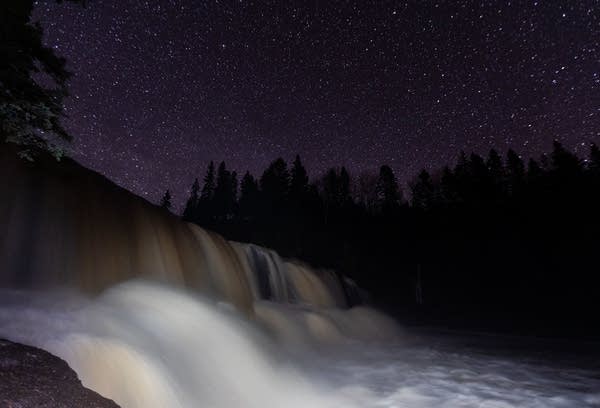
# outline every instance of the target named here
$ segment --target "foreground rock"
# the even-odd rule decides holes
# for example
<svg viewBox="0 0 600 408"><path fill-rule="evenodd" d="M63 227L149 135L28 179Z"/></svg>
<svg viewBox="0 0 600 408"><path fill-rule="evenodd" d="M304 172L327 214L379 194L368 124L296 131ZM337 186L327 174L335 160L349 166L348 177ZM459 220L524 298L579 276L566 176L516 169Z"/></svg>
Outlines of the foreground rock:
<svg viewBox="0 0 600 408"><path fill-rule="evenodd" d="M67 407L106 408L119 408L114 402L101 396L93 391L84 387L73 370L61 359L43 350L10 342L5 340L0 340L0 408Z"/></svg>

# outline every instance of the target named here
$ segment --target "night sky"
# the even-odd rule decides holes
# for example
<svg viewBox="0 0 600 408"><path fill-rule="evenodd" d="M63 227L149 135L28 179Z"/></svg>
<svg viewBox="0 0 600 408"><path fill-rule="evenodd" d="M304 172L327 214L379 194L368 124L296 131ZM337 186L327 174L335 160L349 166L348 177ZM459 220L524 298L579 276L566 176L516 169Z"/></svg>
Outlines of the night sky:
<svg viewBox="0 0 600 408"><path fill-rule="evenodd" d="M73 155L82 163L155 202L168 187L174 193L177 204L183 201L195 176L203 176L208 160L225 161L230 169L259 175L270 161L280 156L289 161L299 152L313 177L331 166L346 165L352 174L375 170L382 164L390 164L405 183L422 167L434 169L454 160L461 149L486 153L492 146L504 152L509 146L527 156L550 150L553 138L558 140L586 155L590 141L600 142L600 1L446 1L376 2L298 1L88 0L88 7L60 4L40 0L36 13L46 30L46 43L68 59L73 74L65 124L74 137Z"/></svg>

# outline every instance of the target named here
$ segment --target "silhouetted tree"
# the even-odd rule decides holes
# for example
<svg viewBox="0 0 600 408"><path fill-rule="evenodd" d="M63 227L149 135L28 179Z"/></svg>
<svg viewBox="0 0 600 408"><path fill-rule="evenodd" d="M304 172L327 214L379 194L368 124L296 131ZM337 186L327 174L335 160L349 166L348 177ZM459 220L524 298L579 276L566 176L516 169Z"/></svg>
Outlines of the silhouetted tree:
<svg viewBox="0 0 600 408"><path fill-rule="evenodd" d="M291 172L290 191L290 195L291 199L295 202L300 203L307 192L309 179L306 170L303 165L298 154L296 156L292 166Z"/></svg>
<svg viewBox="0 0 600 408"><path fill-rule="evenodd" d="M258 215L259 207L259 191L258 184L254 177L247 171L241 181L240 188L239 211L242 218L246 219Z"/></svg>
<svg viewBox="0 0 600 408"><path fill-rule="evenodd" d="M161 208L166 210L170 210L172 206L171 199L172 199L171 194L169 190L166 190L161 200L160 206Z"/></svg>
<svg viewBox="0 0 600 408"><path fill-rule="evenodd" d="M216 183L215 176L215 166L213 160L208 165L206 174L203 180L204 184L202 188L198 202L196 213L196 219L201 223L205 223L212 219L214 214L215 209L213 204Z"/></svg>
<svg viewBox="0 0 600 408"><path fill-rule="evenodd" d="M224 162L221 162L217 171L216 184L213 199L213 216L220 218L229 218L234 212L237 195L237 174L228 171Z"/></svg>
<svg viewBox="0 0 600 408"><path fill-rule="evenodd" d="M412 205L417 208L424 209L428 209L432 208L435 200L434 193L434 186L430 175L424 168L419 174L416 181L412 183L411 187L412 191Z"/></svg>
<svg viewBox="0 0 600 408"><path fill-rule="evenodd" d="M346 169L343 167L340 169L330 168L323 177L321 181L322 187L322 193L323 201L328 211L338 211L343 208L348 206L352 199L350 191L350 176Z"/></svg>
<svg viewBox="0 0 600 408"><path fill-rule="evenodd" d="M488 200L493 197L493 193L494 185L489 172L489 168L482 157L475 153L470 154L469 167L469 175L470 179L469 186L469 196L478 201L483 200Z"/></svg>
<svg viewBox="0 0 600 408"><path fill-rule="evenodd" d="M354 197L358 204L368 213L374 213L377 207L377 175L365 172L360 174L359 175L355 184Z"/></svg>
<svg viewBox="0 0 600 408"><path fill-rule="evenodd" d="M56 55L53 49L45 46L42 41L43 32L40 24L31 22L34 0L5 0L0 3L0 77L0 141L11 142L21 146L20 155L31 160L37 150L49 150L58 158L62 153L59 141L70 141L71 137L59 122L63 114L63 100L67 95L67 84L70 74L65 67L65 59ZM43 74L48 80L46 86L34 77ZM82 3L77 0L70 0L76 2Z"/></svg>
<svg viewBox="0 0 600 408"><path fill-rule="evenodd" d="M532 158L531 157L528 163L527 178L527 179L529 183L534 183L538 181L541 177L543 173L542 169L536 160Z"/></svg>
<svg viewBox="0 0 600 408"><path fill-rule="evenodd" d="M196 219L197 215L199 200L199 194L200 188L199 183L197 178L196 178L191 188L190 196L187 201L184 210L183 215L183 219L187 221L192 221Z"/></svg>
<svg viewBox="0 0 600 408"><path fill-rule="evenodd" d="M572 153L565 149L561 143L557 141L554 141L552 155L551 153L552 170L558 173L563 177L572 177L578 175L581 170L581 162L579 158Z"/></svg>
<svg viewBox="0 0 600 408"><path fill-rule="evenodd" d="M396 178L392 169L386 165L381 166L377 183L378 206L381 212L385 215L390 215L396 213L400 206L402 198L401 190L399 188Z"/></svg>
<svg viewBox="0 0 600 408"><path fill-rule="evenodd" d="M505 192L505 177L506 179L505 169L501 157L495 149L491 149L488 156L486 163L489 173L490 180L492 185L492 193L495 198L501 197Z"/></svg>
<svg viewBox="0 0 600 408"><path fill-rule="evenodd" d="M340 170L339 179L339 198L341 206L346 206L350 204L352 200L351 193L351 180L350 176L348 172L343 165Z"/></svg>
<svg viewBox="0 0 600 408"><path fill-rule="evenodd" d="M509 183L509 190L510 194L516 194L521 188L523 184L525 175L525 167L523 161L519 155L513 150L509 149L507 153L507 175Z"/></svg>
<svg viewBox="0 0 600 408"><path fill-rule="evenodd" d="M215 185L215 167L213 161L211 161L208 166L206 174L204 178L204 184L201 192L200 199L204 201L211 201L214 195Z"/></svg>
<svg viewBox="0 0 600 408"><path fill-rule="evenodd" d="M279 213L285 208L289 190L289 174L286 163L282 158L278 158L268 166L268 167L263 173L260 179L260 188L262 197L264 200L264 210L268 212L274 212Z"/></svg>
<svg viewBox="0 0 600 408"><path fill-rule="evenodd" d="M455 204L459 202L461 198L458 191L458 184L454 172L447 166L445 166L442 171L441 184L440 188L441 192L441 198L442 202L446 205L451 205Z"/></svg>

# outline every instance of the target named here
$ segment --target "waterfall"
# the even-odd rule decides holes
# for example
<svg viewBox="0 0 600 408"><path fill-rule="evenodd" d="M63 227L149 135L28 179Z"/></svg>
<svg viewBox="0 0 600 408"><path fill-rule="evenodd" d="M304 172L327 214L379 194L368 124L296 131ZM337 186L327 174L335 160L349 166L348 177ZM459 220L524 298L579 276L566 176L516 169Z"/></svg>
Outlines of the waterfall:
<svg viewBox="0 0 600 408"><path fill-rule="evenodd" d="M282 259L275 251L260 246L227 241L221 236L185 222L122 189L101 176L70 161L57 163L44 157L34 164L0 151L0 184L4 188L0 207L0 277L0 336L48 350L65 359L76 371L86 385L126 407L204 406L215 407L248 406L306 406L325 407L334 405L289 368L277 366L264 348L266 344L290 345L341 342L368 337L394 338L398 331L393 321L366 307L349 308L346 296L348 282L331 271L314 269L298 261Z"/></svg>
<svg viewBox="0 0 600 408"><path fill-rule="evenodd" d="M4 152L0 166L0 184L4 186L0 212L0 230L7 232L0 237L0 287L37 289L58 286L68 286L93 294L129 279L144 278L195 290L210 296L221 298L245 313L252 314L254 301L261 300L290 304L298 304L329 308L347 306L343 280L330 271L314 269L297 261L284 260L274 251L254 245L231 242L216 234L187 223L116 186L101 176L70 162L58 164L46 159L39 163L27 163Z"/></svg>
<svg viewBox="0 0 600 408"><path fill-rule="evenodd" d="M64 359L77 373L83 384L127 408L245 407L311 408L442 407L597 407L600 403L598 371L561 366L556 370L548 360L508 358L514 345L497 354L470 348L476 339L464 338L465 347L456 347L457 340L441 341L443 334L426 340L402 333L390 318L356 301L364 296L354 282L329 270L316 269L295 260L283 259L274 251L260 246L228 241L221 236L185 222L70 161L60 163L44 158L29 164L0 148L0 338L40 347ZM584 367L595 358L581 353L581 360L570 360Z"/></svg>

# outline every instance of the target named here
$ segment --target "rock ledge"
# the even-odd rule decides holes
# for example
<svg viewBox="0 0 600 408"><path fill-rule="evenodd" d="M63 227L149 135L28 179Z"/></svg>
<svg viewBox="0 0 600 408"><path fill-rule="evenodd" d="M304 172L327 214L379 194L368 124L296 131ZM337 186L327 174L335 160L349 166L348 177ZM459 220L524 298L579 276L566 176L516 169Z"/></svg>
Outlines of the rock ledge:
<svg viewBox="0 0 600 408"><path fill-rule="evenodd" d="M0 339L0 407L17 408L75 407L104 408L119 408L114 402L83 386L74 371L61 359L43 350Z"/></svg>

